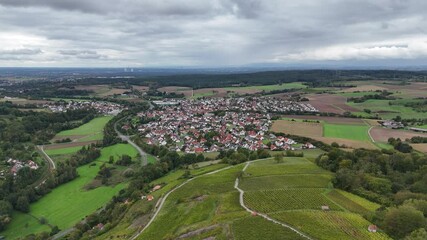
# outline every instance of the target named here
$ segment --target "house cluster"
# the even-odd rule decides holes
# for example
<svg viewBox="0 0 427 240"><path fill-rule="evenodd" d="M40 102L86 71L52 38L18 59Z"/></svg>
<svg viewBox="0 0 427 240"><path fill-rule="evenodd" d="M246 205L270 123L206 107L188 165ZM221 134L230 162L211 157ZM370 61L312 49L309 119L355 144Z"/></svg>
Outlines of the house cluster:
<svg viewBox="0 0 427 240"><path fill-rule="evenodd" d="M399 129L404 128L404 125L400 122L399 122L392 120L385 120L383 121L378 121L382 126L387 128L394 129Z"/></svg>
<svg viewBox="0 0 427 240"><path fill-rule="evenodd" d="M28 167L33 170L37 170L39 167L37 163L31 160L26 161L26 162L10 158L7 161L7 163L11 166L10 173L14 176L16 176L17 172L22 168L24 167Z"/></svg>
<svg viewBox="0 0 427 240"><path fill-rule="evenodd" d="M101 101L71 101L67 102L61 101L57 101L59 102L50 102L43 105L43 107L50 109L53 112L66 112L67 110L90 109L90 108L95 109L98 113L108 115L116 115L121 112L124 108L122 105L114 103Z"/></svg>
<svg viewBox="0 0 427 240"><path fill-rule="evenodd" d="M292 145L297 143L291 139L282 137L277 137L273 134L267 134L272 123L271 118L270 111L276 111L281 105L283 109L286 101L276 100L272 100L269 98L227 98L212 98L200 100L182 100L178 105L168 106L164 106L157 110L153 110L139 113L138 116L153 120L138 127L138 131L147 139L147 144L152 144L166 146L175 151L182 151L188 153L214 152L224 150L243 148L251 150L265 149L276 150L293 150ZM269 106L269 103L273 104L276 101L276 106ZM297 108L288 106L288 108L296 109ZM254 99L259 99L260 103Z"/></svg>

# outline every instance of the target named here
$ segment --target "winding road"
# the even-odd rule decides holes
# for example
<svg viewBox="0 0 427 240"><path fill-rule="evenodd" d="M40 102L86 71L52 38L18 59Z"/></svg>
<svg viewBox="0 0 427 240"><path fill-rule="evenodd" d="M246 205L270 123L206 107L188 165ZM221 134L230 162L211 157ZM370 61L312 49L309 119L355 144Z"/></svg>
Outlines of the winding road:
<svg viewBox="0 0 427 240"><path fill-rule="evenodd" d="M130 136L125 135L118 131L117 127L117 123L125 119L126 117L115 122L114 127L114 129L121 140L128 142L131 145L137 150L140 155L142 160L141 164L144 166L148 164L147 155L147 153L142 150L139 146L130 139Z"/></svg>

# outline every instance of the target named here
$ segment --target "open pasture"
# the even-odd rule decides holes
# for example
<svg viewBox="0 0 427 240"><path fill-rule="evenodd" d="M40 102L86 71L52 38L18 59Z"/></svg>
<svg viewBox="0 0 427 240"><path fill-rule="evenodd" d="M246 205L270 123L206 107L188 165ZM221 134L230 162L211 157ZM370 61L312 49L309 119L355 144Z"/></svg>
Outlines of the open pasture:
<svg viewBox="0 0 427 240"><path fill-rule="evenodd" d="M40 224L33 224L34 216L38 218L45 217L48 222L54 226L56 225L61 229L69 228L86 216L100 208L122 189L126 186L126 182L113 186L102 186L86 191L85 186L93 181L97 174L100 166L102 162L107 162L110 155L119 156L117 155L128 154L131 156L135 156L137 152L133 147L127 144L118 144L101 149L101 156L95 160L95 166L88 164L77 168L79 177L69 182L59 186L43 197L36 202L30 205L30 212L31 216L27 214L19 214L12 221L8 228L3 234L8 237L12 238L25 235L18 229L24 229L27 222L31 227L28 232L36 233L46 229Z"/></svg>
<svg viewBox="0 0 427 240"><path fill-rule="evenodd" d="M324 137L335 138L340 138L353 140L360 141L370 141L369 135L368 134L369 126L363 125L353 125L333 124L326 123L322 126L324 126Z"/></svg>
<svg viewBox="0 0 427 240"><path fill-rule="evenodd" d="M112 119L112 117L110 116L102 116L104 117L100 117L93 119L87 123L80 126L76 128L69 130L62 131L56 135L62 137L67 136L71 136L75 135L86 136L99 133L102 132L104 127L106 123Z"/></svg>

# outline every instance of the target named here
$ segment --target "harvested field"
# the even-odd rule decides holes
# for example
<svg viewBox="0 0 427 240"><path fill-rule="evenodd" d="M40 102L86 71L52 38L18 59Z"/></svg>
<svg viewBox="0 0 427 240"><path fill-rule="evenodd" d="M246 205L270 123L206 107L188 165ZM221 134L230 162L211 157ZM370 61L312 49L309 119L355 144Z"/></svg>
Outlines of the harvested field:
<svg viewBox="0 0 427 240"><path fill-rule="evenodd" d="M335 124L357 124L362 125L364 124L362 119L354 118L331 117L321 116L317 116L309 115L305 116L301 115L285 115L286 118L300 119L315 120L323 121L328 123Z"/></svg>
<svg viewBox="0 0 427 240"><path fill-rule="evenodd" d="M333 94L311 94L305 96L309 99L309 103L322 112L327 112L341 114L345 112L358 112L359 110L350 106L346 105L347 98L339 95Z"/></svg>
<svg viewBox="0 0 427 240"><path fill-rule="evenodd" d="M304 136L309 137L322 137L323 135L323 129L322 124L318 123L298 122L291 121L285 120L275 120L271 128L272 131L277 132L282 132L288 134Z"/></svg>
<svg viewBox="0 0 427 240"><path fill-rule="evenodd" d="M45 144L44 149L49 150L58 149L74 147L81 146L90 145L90 144L98 142L97 140L93 140L95 141L78 142L63 143L57 144L46 145Z"/></svg>
<svg viewBox="0 0 427 240"><path fill-rule="evenodd" d="M427 153L427 143L422 143L424 144L411 144L412 147L416 150L422 152Z"/></svg>
<svg viewBox="0 0 427 240"><path fill-rule="evenodd" d="M399 138L403 140L417 136L427 137L427 133L422 133L404 130L396 130L379 127L374 127L370 132L373 139L377 142L387 142L389 138L393 137L394 138Z"/></svg>

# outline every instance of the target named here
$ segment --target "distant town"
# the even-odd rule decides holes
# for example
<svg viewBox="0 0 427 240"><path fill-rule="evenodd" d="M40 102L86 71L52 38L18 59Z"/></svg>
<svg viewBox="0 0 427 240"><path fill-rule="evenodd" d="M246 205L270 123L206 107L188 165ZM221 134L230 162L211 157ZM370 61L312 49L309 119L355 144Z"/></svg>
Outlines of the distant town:
<svg viewBox="0 0 427 240"><path fill-rule="evenodd" d="M138 117L146 119L147 123L138 126L138 130L142 136L146 138L148 144L153 144L165 146L174 151L190 153L215 152L225 150L243 148L250 150L266 149L275 150L293 150L297 143L292 139L281 137L277 137L273 134L267 134L272 124L271 113L294 112L318 112L311 104L283 100L267 97L252 97L250 98L210 98L198 100L184 100L163 102L159 101L153 103L159 106L158 110L142 112L138 113ZM314 148L310 143L299 147ZM125 125L122 129L126 130L129 126Z"/></svg>

